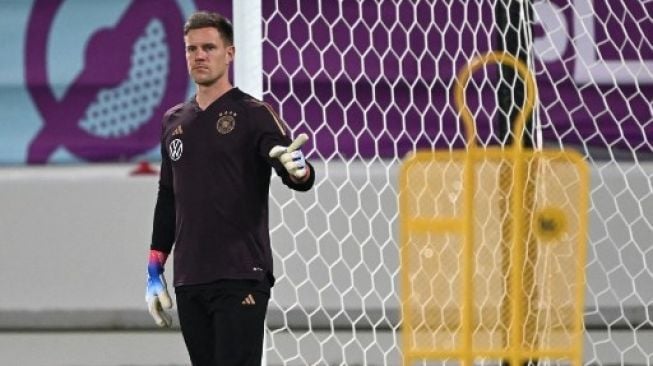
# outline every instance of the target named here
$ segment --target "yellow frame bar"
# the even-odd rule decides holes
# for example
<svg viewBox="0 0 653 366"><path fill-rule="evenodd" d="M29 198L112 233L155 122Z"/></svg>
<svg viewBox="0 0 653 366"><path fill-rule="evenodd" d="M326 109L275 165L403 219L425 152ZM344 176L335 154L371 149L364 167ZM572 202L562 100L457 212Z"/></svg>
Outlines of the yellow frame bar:
<svg viewBox="0 0 653 366"><path fill-rule="evenodd" d="M475 126L471 112L468 107L464 97L464 90L473 73L479 69L493 63L505 64L514 68L525 81L526 91L526 100L524 106L515 118L515 137L510 149L513 153L513 181L514 185L513 197L523 197L525 189L525 162L523 158L521 141L527 116L532 112L535 102L535 81L533 75L523 63L512 55L502 52L490 52L472 60L470 64L459 73L455 86L454 93L456 107L460 112L466 133L468 152L464 167L464 185L470 188L464 189L465 195L465 217L472 217L474 188L476 184L474 173L474 160L477 150ZM520 293L522 281L522 270L525 256L523 245L517 245L513 242L512 249L510 285L511 313L511 322L509 342L511 364L516 365L520 362L519 344L523 338L522 327L514 325L523 323L524 317L520 303L521 297L514 295ZM473 365L471 320L473 320L473 298L472 294L473 276L473 221L468 219L466 223L463 253L464 263L464 277L463 328L464 338L463 346L468 352L463 359L463 365ZM524 237L523 228L523 206L520 199L511 199L511 210L513 219L512 230L512 237L514 241Z"/></svg>

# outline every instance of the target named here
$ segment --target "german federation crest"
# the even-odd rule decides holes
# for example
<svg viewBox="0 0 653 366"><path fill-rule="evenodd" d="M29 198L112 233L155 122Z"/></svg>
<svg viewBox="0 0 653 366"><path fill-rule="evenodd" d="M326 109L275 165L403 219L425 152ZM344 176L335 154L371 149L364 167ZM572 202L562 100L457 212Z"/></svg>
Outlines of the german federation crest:
<svg viewBox="0 0 653 366"><path fill-rule="evenodd" d="M182 155L183 149L183 144L181 139L174 139L169 145L169 153L171 160L176 161L180 159Z"/></svg>
<svg viewBox="0 0 653 366"><path fill-rule="evenodd" d="M219 117L216 126L218 133L223 134L228 134L234 129L235 125L235 119L236 113L231 112L227 112L219 113Z"/></svg>

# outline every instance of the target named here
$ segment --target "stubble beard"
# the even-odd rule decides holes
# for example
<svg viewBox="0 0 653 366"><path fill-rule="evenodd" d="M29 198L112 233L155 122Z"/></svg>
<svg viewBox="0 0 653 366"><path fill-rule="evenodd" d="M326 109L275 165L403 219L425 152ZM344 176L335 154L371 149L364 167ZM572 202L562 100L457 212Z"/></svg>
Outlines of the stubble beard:
<svg viewBox="0 0 653 366"><path fill-rule="evenodd" d="M207 87L214 85L218 80L220 78L218 77L205 78L201 77L193 77L194 83L200 86Z"/></svg>

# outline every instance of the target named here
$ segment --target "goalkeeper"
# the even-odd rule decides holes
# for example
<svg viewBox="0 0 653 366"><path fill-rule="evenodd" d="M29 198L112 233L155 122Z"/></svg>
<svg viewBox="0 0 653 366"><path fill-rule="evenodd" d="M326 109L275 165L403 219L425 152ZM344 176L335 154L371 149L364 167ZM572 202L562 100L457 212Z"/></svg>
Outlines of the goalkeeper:
<svg viewBox="0 0 653 366"><path fill-rule="evenodd" d="M268 225L268 198L272 167L287 187L299 191L310 190L315 180L314 168L306 161L299 147L308 139L304 134L292 142L287 128L270 106L233 87L229 79L229 68L235 54L232 26L227 19L216 13L198 12L188 18L184 28L188 72L196 85L196 94L189 100L172 108L164 115L161 139L162 159L149 259L146 298L151 315L159 326L170 327L172 318L165 311L173 306L164 277L164 264L174 245L174 286L181 330L193 366L259 366L261 362L265 318L271 288L275 283Z"/></svg>

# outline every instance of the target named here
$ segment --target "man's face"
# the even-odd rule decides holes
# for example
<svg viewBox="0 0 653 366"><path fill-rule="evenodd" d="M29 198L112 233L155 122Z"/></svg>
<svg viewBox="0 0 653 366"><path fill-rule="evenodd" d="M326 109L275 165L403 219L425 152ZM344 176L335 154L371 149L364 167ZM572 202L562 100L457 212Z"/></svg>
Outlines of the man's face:
<svg viewBox="0 0 653 366"><path fill-rule="evenodd" d="M234 54L234 46L225 44L218 30L212 27L205 27L207 28L191 29L184 37L186 52L187 67L190 75L196 84L204 86L210 86L223 77L228 77L227 73Z"/></svg>

